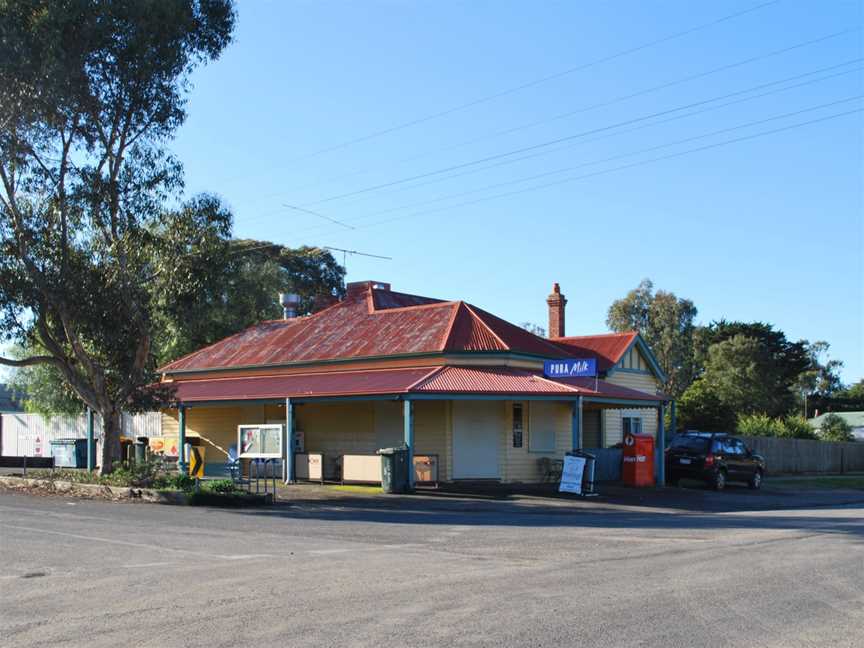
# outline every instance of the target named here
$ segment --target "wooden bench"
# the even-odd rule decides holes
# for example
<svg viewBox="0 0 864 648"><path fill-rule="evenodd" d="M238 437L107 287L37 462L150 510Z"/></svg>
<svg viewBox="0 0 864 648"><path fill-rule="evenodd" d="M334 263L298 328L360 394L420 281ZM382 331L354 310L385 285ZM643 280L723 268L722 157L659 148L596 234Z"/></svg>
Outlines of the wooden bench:
<svg viewBox="0 0 864 648"><path fill-rule="evenodd" d="M54 457L38 457L16 456L0 456L0 468L18 468L22 469L25 477L27 468L44 469L49 468L53 471L55 467L55 461Z"/></svg>

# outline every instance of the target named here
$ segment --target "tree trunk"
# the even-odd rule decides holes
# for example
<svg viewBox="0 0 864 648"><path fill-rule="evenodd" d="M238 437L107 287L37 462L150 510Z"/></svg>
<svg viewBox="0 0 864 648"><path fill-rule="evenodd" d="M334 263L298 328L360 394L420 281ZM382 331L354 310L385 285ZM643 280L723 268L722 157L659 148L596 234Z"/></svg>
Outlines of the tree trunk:
<svg viewBox="0 0 864 648"><path fill-rule="evenodd" d="M102 420L103 434L101 452L101 460L100 475L106 475L112 472L116 463L122 460L120 439L121 425L121 420L119 410L113 409L101 412Z"/></svg>

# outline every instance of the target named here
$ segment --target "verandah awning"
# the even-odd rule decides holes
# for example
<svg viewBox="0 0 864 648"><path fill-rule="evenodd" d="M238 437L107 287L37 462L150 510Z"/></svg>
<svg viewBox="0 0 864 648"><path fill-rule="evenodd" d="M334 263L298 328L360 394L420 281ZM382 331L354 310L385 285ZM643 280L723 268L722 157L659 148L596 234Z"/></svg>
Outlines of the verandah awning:
<svg viewBox="0 0 864 648"><path fill-rule="evenodd" d="M548 379L536 372L508 367L441 366L419 368L316 372L280 375L195 379L174 382L176 401L185 404L213 402L324 398L402 396L428 398L467 397L473 395L480 397L498 396L511 399L558 397L569 400L581 396L596 400L644 402L648 405L667 400L666 396L649 394L592 378Z"/></svg>

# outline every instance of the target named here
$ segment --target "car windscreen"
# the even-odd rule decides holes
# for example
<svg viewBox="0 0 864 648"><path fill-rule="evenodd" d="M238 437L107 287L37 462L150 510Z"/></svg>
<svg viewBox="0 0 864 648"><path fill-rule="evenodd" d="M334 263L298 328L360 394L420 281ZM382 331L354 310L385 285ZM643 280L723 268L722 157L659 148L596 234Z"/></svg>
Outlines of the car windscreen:
<svg viewBox="0 0 864 648"><path fill-rule="evenodd" d="M689 436L674 437L671 443L671 448L676 449L682 449L693 452L705 453L708 450L710 439L705 437Z"/></svg>

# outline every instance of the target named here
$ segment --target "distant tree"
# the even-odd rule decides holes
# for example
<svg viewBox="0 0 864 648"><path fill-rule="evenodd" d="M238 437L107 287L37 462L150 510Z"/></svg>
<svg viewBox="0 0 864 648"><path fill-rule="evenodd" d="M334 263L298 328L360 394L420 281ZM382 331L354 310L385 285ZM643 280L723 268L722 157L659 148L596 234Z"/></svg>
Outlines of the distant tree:
<svg viewBox="0 0 864 648"><path fill-rule="evenodd" d="M199 231L175 247L163 245L154 234L165 205L182 188L182 167L163 147L185 119L185 93L192 68L218 57L231 38L235 15L230 0L66 0L7 0L0 3L0 335L32 353L20 358L0 358L0 363L17 367L52 366L78 398L100 414L103 422L102 470L109 473L120 456L119 432L121 410L147 406L154 391L142 389L154 376L151 286L181 258L164 252L172 250L188 255L199 252ZM207 229L218 229L221 223L206 221Z"/></svg>
<svg viewBox="0 0 864 648"><path fill-rule="evenodd" d="M521 322L520 327L526 330L531 333L540 337L546 337L547 332L545 328L537 324L530 322Z"/></svg>
<svg viewBox="0 0 864 648"><path fill-rule="evenodd" d="M660 290L655 292L653 284L649 279L644 279L636 288L610 306L607 317L607 327L616 332L638 331L652 350L667 378L664 388L668 394L678 398L692 382L696 369L694 354L694 333L696 329L694 321L698 311L692 301L678 297L673 293Z"/></svg>
<svg viewBox="0 0 864 648"><path fill-rule="evenodd" d="M149 287L152 323L152 353L158 366L237 332L259 321L282 317L281 308L277 302L277 292L296 292L301 295L301 312L311 312L316 296L341 297L344 292L344 270L325 249L305 247L294 249L267 242L230 239L231 216L214 196L200 196L188 202L178 210L165 214L153 230L155 244L151 248L153 267L160 266L162 257L170 258L172 262L154 275ZM64 380L57 368L48 363L16 369L10 382L23 396L26 409L48 415L81 413L85 405ZM15 357L26 357L28 351L18 347ZM194 253L187 253L190 244L194 244ZM29 355L40 352L31 348Z"/></svg>
<svg viewBox="0 0 864 648"><path fill-rule="evenodd" d="M816 341L805 345L810 359L811 368L806 372L813 376L813 393L829 397L837 395L843 388L840 372L843 366L843 361L836 359L831 359L829 355L830 344L825 341Z"/></svg>
<svg viewBox="0 0 864 648"><path fill-rule="evenodd" d="M839 398L854 400L860 400L864 404L864 379L862 379L857 382L840 389L835 395Z"/></svg>
<svg viewBox="0 0 864 648"><path fill-rule="evenodd" d="M818 432L820 438L825 441L844 442L854 441L855 439L850 426L845 420L836 414L830 413L823 418Z"/></svg>
<svg viewBox="0 0 864 648"><path fill-rule="evenodd" d="M758 339L739 334L710 346L702 375L682 394L679 410L681 419L685 426L700 426L706 429L721 430L732 430L739 415L763 413L771 417L784 416L795 402L788 387L784 370L780 367L771 351Z"/></svg>
<svg viewBox="0 0 864 648"><path fill-rule="evenodd" d="M312 312L322 297L337 298L344 295L344 270L327 250L311 247L289 248L269 242L242 240L226 240L214 258L186 257L176 271L196 280L179 282L185 289L179 292L171 287L178 284L171 275L162 276L153 291L159 306L155 310L156 328L155 351L158 364L163 364L235 333L259 321L280 318L283 312L277 300L278 292L293 292L301 296L300 314Z"/></svg>
<svg viewBox="0 0 864 648"><path fill-rule="evenodd" d="M699 330L696 336L696 364L703 369L707 364L708 353L711 346L737 336L743 336L755 339L762 349L765 360L775 367L779 381L791 389L803 372L813 369L811 354L807 340L789 341L783 332L766 323L719 320Z"/></svg>

